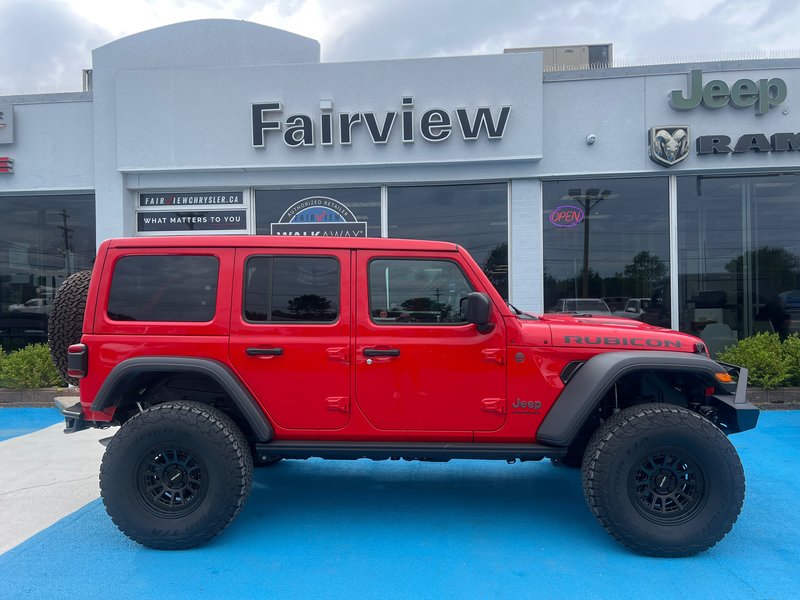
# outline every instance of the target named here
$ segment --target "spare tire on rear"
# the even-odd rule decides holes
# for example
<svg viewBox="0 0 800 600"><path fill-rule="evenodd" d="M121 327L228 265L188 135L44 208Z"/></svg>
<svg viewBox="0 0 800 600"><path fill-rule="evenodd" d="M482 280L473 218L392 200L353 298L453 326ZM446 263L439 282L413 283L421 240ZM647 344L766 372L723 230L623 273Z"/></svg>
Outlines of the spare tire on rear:
<svg viewBox="0 0 800 600"><path fill-rule="evenodd" d="M81 271L67 277L56 292L49 317L48 328L48 341L51 357L59 373L64 380L74 385L78 384L77 380L67 375L68 363L68 356L67 352L70 345L79 343L82 334L83 318L91 275L91 271Z"/></svg>

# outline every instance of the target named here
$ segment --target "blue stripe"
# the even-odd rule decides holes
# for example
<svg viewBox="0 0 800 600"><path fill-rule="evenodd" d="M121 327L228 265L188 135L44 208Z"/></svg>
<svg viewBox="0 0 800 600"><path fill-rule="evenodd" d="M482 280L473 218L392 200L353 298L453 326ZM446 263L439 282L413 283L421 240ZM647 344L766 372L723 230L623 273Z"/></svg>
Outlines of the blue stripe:
<svg viewBox="0 0 800 600"><path fill-rule="evenodd" d="M11 598L281 598L614 598L791 598L800 590L800 510L800 490L796 478L800 455L800 411L763 414L757 430L733 436L748 476L747 497L742 515L730 534L712 550L688 559L654 559L633 555L607 535L591 515L583 501L579 470L555 468L548 463L506 463L485 461L456 461L445 463L288 461L256 472L254 490L242 514L222 535L203 547L189 551L167 552L145 549L122 536L107 516L100 501L95 501L0 557L0 596Z"/></svg>
<svg viewBox="0 0 800 600"><path fill-rule="evenodd" d="M50 426L63 421L63 417L57 409L53 408L0 408L0 441L27 434L42 428Z"/></svg>

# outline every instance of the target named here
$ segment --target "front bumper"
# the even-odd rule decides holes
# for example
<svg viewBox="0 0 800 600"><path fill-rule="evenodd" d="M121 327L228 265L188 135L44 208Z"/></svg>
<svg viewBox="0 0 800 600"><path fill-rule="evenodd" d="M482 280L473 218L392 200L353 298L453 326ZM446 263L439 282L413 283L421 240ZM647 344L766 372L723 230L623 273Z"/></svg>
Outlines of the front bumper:
<svg viewBox="0 0 800 600"><path fill-rule="evenodd" d="M718 412L718 425L727 433L735 433L755 428L760 412L756 406L746 400L748 375L748 369L724 363L719 363L725 368L727 372L736 378L735 388L728 394L722 393L711 396L715 401Z"/></svg>

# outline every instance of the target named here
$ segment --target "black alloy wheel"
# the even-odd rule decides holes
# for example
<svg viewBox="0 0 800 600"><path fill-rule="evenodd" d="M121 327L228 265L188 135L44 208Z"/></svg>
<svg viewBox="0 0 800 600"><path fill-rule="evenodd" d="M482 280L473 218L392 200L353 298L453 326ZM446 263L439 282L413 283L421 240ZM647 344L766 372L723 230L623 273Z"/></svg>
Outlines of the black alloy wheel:
<svg viewBox="0 0 800 600"><path fill-rule="evenodd" d="M676 525L690 520L696 512L702 508L705 497L705 476L697 461L680 449L663 448L650 451L641 456L637 461L638 467L631 469L628 480L628 491L634 508L644 517L659 525Z"/></svg>
<svg viewBox="0 0 800 600"><path fill-rule="evenodd" d="M230 417L213 407L192 401L173 401L149 407L126 422L109 442L102 460L100 474L101 495L108 514L123 533L140 544L157 549L184 549L201 545L216 536L232 522L242 509L251 488L253 465L251 452L246 437Z"/></svg>
<svg viewBox="0 0 800 600"><path fill-rule="evenodd" d="M156 516L167 518L178 518L188 514L200 506L208 490L208 472L202 457L189 447L175 444L159 444L145 451L141 458L136 478L138 496L144 507Z"/></svg>
<svg viewBox="0 0 800 600"><path fill-rule="evenodd" d="M706 418L686 408L663 403L632 406L613 415L593 434L583 458L582 473L584 494L591 511L607 531L624 545L641 554L662 557L690 556L714 546L730 531L742 508L745 489L744 473L738 455L724 433Z"/></svg>

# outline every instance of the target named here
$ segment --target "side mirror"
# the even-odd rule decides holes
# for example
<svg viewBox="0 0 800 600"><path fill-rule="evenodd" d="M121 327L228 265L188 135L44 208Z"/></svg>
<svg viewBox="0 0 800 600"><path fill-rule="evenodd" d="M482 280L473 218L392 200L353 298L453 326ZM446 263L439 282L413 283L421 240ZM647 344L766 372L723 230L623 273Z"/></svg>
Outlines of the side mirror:
<svg viewBox="0 0 800 600"><path fill-rule="evenodd" d="M467 295L466 318L467 322L475 324L479 333L490 333L494 328L494 324L489 322L491 303L487 294L479 292L473 292Z"/></svg>

